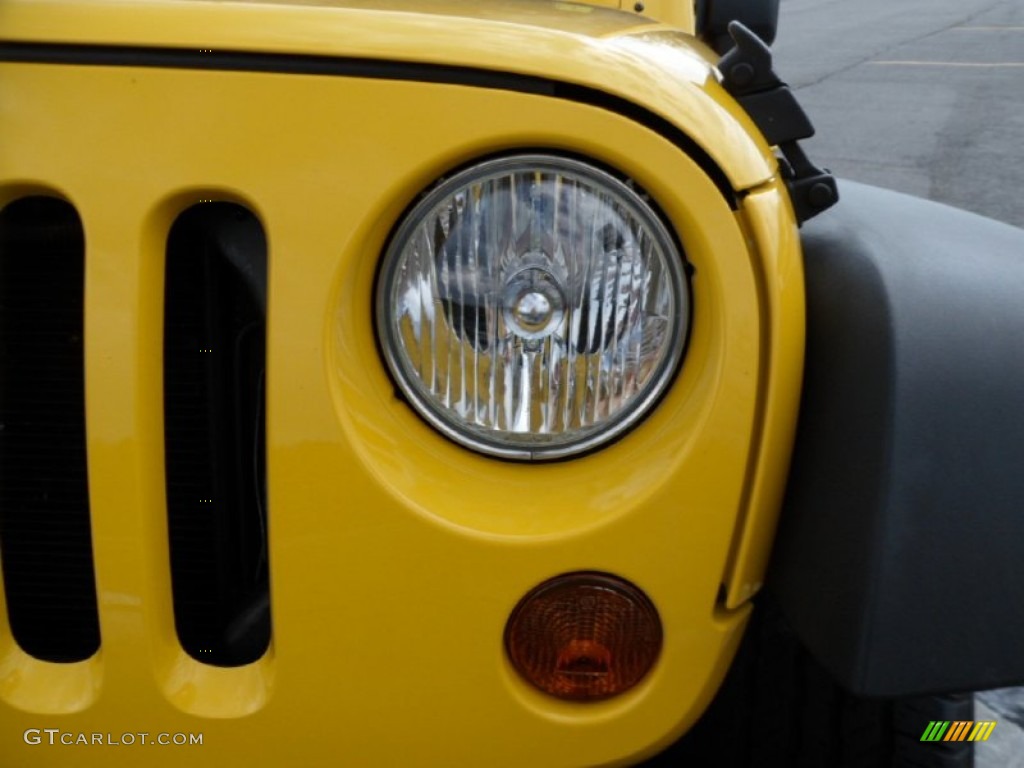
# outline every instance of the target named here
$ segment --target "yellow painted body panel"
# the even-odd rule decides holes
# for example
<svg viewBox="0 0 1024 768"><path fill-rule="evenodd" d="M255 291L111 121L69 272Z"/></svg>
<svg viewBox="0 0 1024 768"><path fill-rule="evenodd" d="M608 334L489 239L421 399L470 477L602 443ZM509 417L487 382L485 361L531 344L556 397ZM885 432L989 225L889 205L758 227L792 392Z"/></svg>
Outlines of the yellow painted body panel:
<svg viewBox="0 0 1024 768"><path fill-rule="evenodd" d="M665 24L675 26L693 34L695 26L694 3L684 0L581 0L587 4L612 8L624 11L637 13Z"/></svg>
<svg viewBox="0 0 1024 768"><path fill-rule="evenodd" d="M766 360L771 361L762 370L761 388L765 407L759 419L763 433L756 442L758 454L751 464L752 470L734 555L725 577L727 608L735 608L753 596L761 588L783 499L800 401L805 333L804 275L798 234L792 224L794 216L781 179L746 196L743 202L744 222L762 257L758 264L762 267L763 305L766 315L764 344Z"/></svg>
<svg viewBox="0 0 1024 768"><path fill-rule="evenodd" d="M707 59L714 54L694 39L672 28L638 16L585 5L544 0L513 0L498 3L475 0L395 0L384 5L375 1L280 3L268 0L241 3L204 0L155 0L127 5L123 0L72 1L64 0L5 0L0 6L0 40L163 47L203 51L258 51L268 53L339 56L467 67L534 76L588 87L642 104L679 127L715 160L738 191L769 180L778 170L774 156L747 115L721 88Z"/></svg>
<svg viewBox="0 0 1024 768"><path fill-rule="evenodd" d="M735 212L701 168L667 138L613 111L547 96L457 85L314 75L0 62L0 203L40 191L66 198L80 213L86 236L86 382L90 495L102 646L96 657L71 666L29 658L0 627L0 765L509 766L627 765L669 743L699 717L728 667L750 608L718 605L723 579L733 596L760 578L789 449L802 352L802 296L795 225L767 149L684 35L617 13L547 10L529 27L527 3L505 21L450 16L451 2L421 13L203 2L80 6L13 3L0 10L0 37L39 41L186 45L399 58L495 68L603 86L671 120L708 150L738 189L753 189ZM473 159L522 149L585 155L636 180L660 207L694 265L692 336L680 374L657 409L623 440L584 458L538 466L480 457L443 439L397 398L375 344L371 320L374 273L388 234L409 204L436 179ZM183 652L175 635L167 557L161 365L164 248L169 228L180 211L204 199L239 201L259 215L269 242L267 451L273 639L269 652L255 664L228 670L201 664ZM521 682L501 650L505 620L524 592L555 574L584 568L628 577L651 597L664 622L665 648L653 672L619 699L589 704L558 703ZM23 742L29 727L75 733L203 733L202 746L53 746ZM473 36L508 34L509 53Z"/></svg>

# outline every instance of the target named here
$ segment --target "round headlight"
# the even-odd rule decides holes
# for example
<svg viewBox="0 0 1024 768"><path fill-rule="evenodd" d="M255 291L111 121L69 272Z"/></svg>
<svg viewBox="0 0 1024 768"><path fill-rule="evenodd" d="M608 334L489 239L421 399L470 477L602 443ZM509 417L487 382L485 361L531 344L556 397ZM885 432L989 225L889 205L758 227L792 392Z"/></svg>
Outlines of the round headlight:
<svg viewBox="0 0 1024 768"><path fill-rule="evenodd" d="M533 155L485 161L437 184L414 207L396 231L384 258L377 291L377 326L387 364L410 403L429 422L453 440L487 454L524 459L558 458L589 450L617 436L638 420L667 387L683 352L689 313L683 260L666 228L639 192L610 174L574 159Z"/></svg>

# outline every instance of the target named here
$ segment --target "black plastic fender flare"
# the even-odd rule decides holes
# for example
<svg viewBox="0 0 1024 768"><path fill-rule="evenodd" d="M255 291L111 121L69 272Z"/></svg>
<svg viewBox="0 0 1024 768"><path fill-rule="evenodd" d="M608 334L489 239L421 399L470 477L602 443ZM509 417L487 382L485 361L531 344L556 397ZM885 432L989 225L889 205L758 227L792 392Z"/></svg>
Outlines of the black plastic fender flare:
<svg viewBox="0 0 1024 768"><path fill-rule="evenodd" d="M846 688L863 695L895 696L988 688L1024 682L1024 231L935 203L850 182L841 183L842 203L803 228L808 308L808 335L804 389L795 451L768 583L803 643Z"/></svg>

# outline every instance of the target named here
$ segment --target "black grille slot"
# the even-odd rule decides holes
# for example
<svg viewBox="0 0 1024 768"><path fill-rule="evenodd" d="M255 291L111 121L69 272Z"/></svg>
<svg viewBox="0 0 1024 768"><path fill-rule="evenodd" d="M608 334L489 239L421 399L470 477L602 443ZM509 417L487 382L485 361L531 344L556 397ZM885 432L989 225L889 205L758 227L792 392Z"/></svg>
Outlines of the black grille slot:
<svg viewBox="0 0 1024 768"><path fill-rule="evenodd" d="M0 212L0 556L11 632L23 651L50 662L76 662L90 657L99 649L100 639L90 527L84 392L84 233L78 214L68 202L36 195L12 202Z"/></svg>
<svg viewBox="0 0 1024 768"><path fill-rule="evenodd" d="M169 234L165 275L164 384L167 497L172 581L177 634L184 650L198 660L223 667L251 663L264 654L270 642L270 623L265 476L265 415L266 240L262 227L253 214L239 205L217 202L196 205L179 215Z"/></svg>

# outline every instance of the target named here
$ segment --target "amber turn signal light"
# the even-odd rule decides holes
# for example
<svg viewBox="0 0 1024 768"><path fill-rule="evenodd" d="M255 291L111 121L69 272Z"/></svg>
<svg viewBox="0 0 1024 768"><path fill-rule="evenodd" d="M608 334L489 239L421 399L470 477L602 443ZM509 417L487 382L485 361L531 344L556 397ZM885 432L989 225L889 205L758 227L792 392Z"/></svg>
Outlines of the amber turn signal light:
<svg viewBox="0 0 1024 768"><path fill-rule="evenodd" d="M561 699L590 701L610 698L631 689L647 674L657 660L662 644L662 628L658 613L648 597L639 589L625 580L603 573L581 572L558 576L536 587L523 598L512 613L505 631L506 650L513 666L522 677L541 691Z"/></svg>

